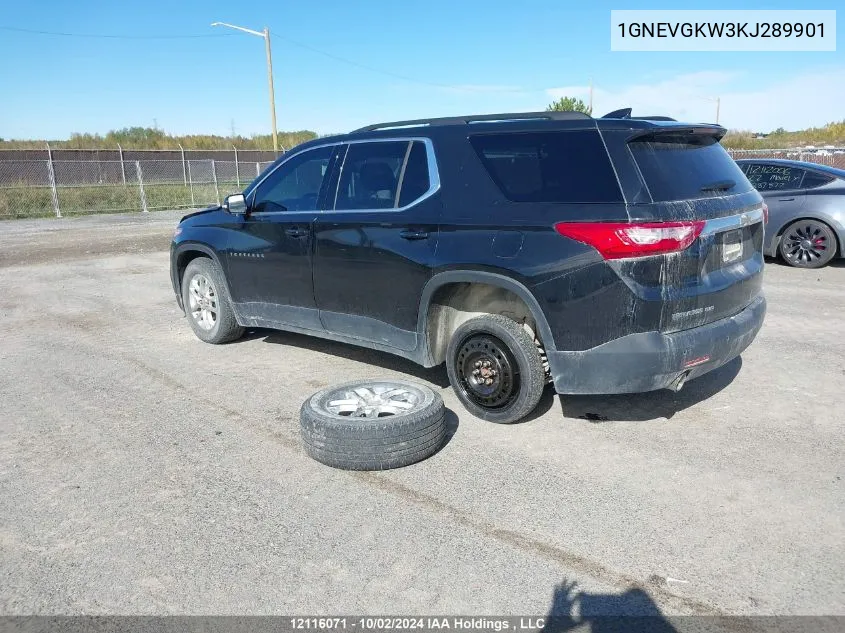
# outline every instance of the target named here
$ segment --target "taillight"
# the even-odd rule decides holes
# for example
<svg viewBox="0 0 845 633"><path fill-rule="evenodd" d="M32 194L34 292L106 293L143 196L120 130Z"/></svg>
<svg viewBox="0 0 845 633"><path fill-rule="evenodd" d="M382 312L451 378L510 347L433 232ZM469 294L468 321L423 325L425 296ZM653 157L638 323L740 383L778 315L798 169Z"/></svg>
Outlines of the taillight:
<svg viewBox="0 0 845 633"><path fill-rule="evenodd" d="M769 209L766 203L762 203L763 218L764 224L768 224L769 218Z"/></svg>
<svg viewBox="0 0 845 633"><path fill-rule="evenodd" d="M562 235L593 246L606 259L632 258L676 252L686 249L698 238L704 226L705 221L682 221L680 222L624 223L594 222L563 222L555 224L556 231Z"/></svg>

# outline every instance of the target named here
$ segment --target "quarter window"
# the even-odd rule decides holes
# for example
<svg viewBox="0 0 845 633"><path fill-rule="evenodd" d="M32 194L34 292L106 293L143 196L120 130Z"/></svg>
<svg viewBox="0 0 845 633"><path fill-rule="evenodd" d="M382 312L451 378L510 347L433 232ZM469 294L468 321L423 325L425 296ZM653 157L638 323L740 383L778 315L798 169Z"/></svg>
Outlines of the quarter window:
<svg viewBox="0 0 845 633"><path fill-rule="evenodd" d="M321 191L335 147L327 146L305 151L282 164L257 187L252 206L253 212L292 211L307 211L316 210Z"/></svg>
<svg viewBox="0 0 845 633"><path fill-rule="evenodd" d="M809 189L819 187L825 185L833 180L833 176L807 170L801 184L801 189Z"/></svg>
<svg viewBox="0 0 845 633"><path fill-rule="evenodd" d="M398 206L403 207L411 203L427 193L431 186L429 174L429 169L425 144L420 141L414 141L401 177Z"/></svg>

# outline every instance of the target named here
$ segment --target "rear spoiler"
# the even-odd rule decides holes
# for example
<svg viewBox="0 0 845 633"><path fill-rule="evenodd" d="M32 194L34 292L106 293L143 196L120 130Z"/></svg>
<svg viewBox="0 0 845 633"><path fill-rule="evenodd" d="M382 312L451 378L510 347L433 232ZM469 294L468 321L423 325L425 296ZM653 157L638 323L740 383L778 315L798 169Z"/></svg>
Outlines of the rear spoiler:
<svg viewBox="0 0 845 633"><path fill-rule="evenodd" d="M631 118L632 108L625 108L616 110L606 114L600 118L606 119L609 118L615 118L624 119Z"/></svg>
<svg viewBox="0 0 845 633"><path fill-rule="evenodd" d="M643 141L652 138L659 141L659 137L678 137L701 136L709 136L714 138L719 142L727 132L726 128L717 125L705 124L698 124L690 126L684 125L652 128L638 130L626 140L629 142L633 140Z"/></svg>
<svg viewBox="0 0 845 633"><path fill-rule="evenodd" d="M604 115L600 118L607 119L607 118L624 119L648 120L661 121L676 121L676 119L662 115L653 115L632 117L632 108L624 108L622 109L616 110Z"/></svg>

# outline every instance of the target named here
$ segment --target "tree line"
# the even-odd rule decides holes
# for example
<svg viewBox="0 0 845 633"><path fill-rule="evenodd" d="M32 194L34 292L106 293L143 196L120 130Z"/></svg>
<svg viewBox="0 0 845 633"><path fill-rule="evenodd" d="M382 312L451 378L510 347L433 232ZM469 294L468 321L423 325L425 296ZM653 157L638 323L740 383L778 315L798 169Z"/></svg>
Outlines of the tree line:
<svg viewBox="0 0 845 633"><path fill-rule="evenodd" d="M774 149L798 147L809 145L833 145L837 147L845 146L845 120L837 122L832 122L823 126L794 131L788 131L782 128L778 128L762 138L755 138L759 135L751 131L730 130L721 142L726 147L734 149Z"/></svg>
<svg viewBox="0 0 845 633"><path fill-rule="evenodd" d="M184 149L206 150L221 149L231 149L233 145L240 149L272 150L272 135L236 136L202 135L170 135L160 129L145 127L129 127L118 130L113 130L104 135L74 132L68 140L50 140L51 147L58 149L113 149L119 144L125 149L175 149L181 144ZM810 144L844 146L845 142L845 120L821 126L797 131L790 131L780 128L759 139L759 133L750 131L730 130L721 142L725 147L733 149L768 149L797 147ZM288 149L318 136L315 132L308 130L278 132L280 146ZM591 115L591 108L578 98L563 97L547 106L547 111L579 111ZM5 140L0 137L0 149L43 149L45 141L37 140Z"/></svg>
<svg viewBox="0 0 845 633"><path fill-rule="evenodd" d="M804 146L809 144L845 146L845 120L838 122L832 122L820 127L816 127L795 131L788 131L781 127L763 136L758 132L738 130L730 130L722 140L722 145L731 149L777 149ZM574 111L591 114L591 108L578 98L563 97L547 105L546 111Z"/></svg>
<svg viewBox="0 0 845 633"><path fill-rule="evenodd" d="M233 145L240 149L268 150L273 148L271 135L238 136L224 136L199 134L189 135L171 135L160 129L145 127L129 127L118 130L112 130L105 134L75 133L67 140L50 140L50 147L58 149L115 149L118 144L125 149L176 149L181 144L184 149L200 150L231 149ZM308 130L278 132L279 145L287 149L318 136L315 132ZM38 140L0 140L0 149L43 149L46 141Z"/></svg>

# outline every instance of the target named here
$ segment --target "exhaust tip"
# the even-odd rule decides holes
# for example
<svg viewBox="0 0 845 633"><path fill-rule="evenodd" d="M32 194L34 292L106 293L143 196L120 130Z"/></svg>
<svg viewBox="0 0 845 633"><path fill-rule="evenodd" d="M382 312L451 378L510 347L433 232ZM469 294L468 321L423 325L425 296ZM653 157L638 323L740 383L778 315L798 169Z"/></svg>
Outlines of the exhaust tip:
<svg viewBox="0 0 845 633"><path fill-rule="evenodd" d="M668 387L668 389L676 393L681 391L685 384L687 379L690 372L687 371L682 373L672 381Z"/></svg>

